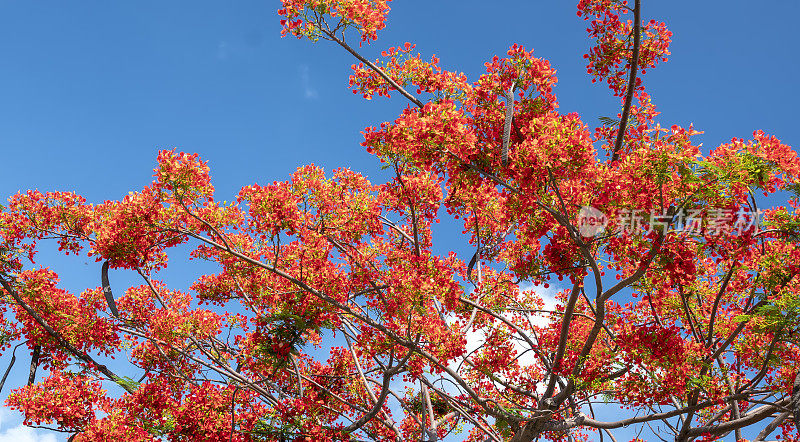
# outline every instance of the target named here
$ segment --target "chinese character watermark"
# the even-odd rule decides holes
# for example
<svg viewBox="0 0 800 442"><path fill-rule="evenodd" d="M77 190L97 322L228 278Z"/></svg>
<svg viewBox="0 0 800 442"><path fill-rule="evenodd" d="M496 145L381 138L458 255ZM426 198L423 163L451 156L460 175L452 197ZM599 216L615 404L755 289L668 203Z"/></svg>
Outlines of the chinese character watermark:
<svg viewBox="0 0 800 442"><path fill-rule="evenodd" d="M754 234L760 231L760 223L763 212L760 208L754 212L741 206L738 210L717 208L706 210L696 209L659 212L655 210L648 212L625 209L620 211L615 218L613 223L615 230L607 233L614 234L620 234L643 230L647 233L654 231L669 231L696 234L708 233L713 235L722 234L740 234L752 230ZM580 233L583 237L594 237L603 234L611 223L609 217L600 210L590 206L585 206L580 209L577 219L577 226Z"/></svg>

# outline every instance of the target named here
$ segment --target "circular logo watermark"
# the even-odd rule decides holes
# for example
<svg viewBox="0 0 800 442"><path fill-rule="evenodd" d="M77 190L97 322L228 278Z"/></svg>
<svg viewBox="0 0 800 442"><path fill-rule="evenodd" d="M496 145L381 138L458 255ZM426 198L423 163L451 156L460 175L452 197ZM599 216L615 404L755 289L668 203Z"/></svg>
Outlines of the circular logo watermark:
<svg viewBox="0 0 800 442"><path fill-rule="evenodd" d="M588 206L584 206L579 211L577 219L577 226L581 235L584 237L593 237L603 233L608 224L608 219L604 213L594 207Z"/></svg>

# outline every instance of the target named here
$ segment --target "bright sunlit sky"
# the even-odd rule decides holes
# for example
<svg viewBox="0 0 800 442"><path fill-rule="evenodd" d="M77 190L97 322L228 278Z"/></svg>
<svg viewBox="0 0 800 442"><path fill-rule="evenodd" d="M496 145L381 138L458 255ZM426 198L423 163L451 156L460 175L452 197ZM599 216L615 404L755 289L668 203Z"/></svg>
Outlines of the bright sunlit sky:
<svg viewBox="0 0 800 442"><path fill-rule="evenodd" d="M27 189L76 191L92 202L119 198L150 183L157 150L171 148L198 153L210 163L218 200L230 200L243 185L285 179L300 164L316 163L329 170L342 166L365 172L375 183L382 180L375 161L360 145L362 128L395 118L407 104L400 96L366 101L346 88L353 57L332 43L280 38L276 1L65 1L0 0L0 150L3 159L0 175L0 199ZM695 124L706 151L733 137L748 138L756 128L776 136L786 144L800 146L797 119L799 93L796 21L800 13L800 2L792 0L703 2L643 0L643 18L665 21L674 34L670 61L647 73L645 83L660 111L662 126ZM575 1L410 1L393 1L386 29L379 33L378 41L360 50L372 60L384 49L411 41L426 60L435 53L445 69L465 72L472 81L484 70L483 63L518 42L550 61L558 72L557 94L561 112L578 112L591 127L599 116L615 116L621 106L604 85L590 83L582 56L589 46L585 23L575 15ZM5 418L0 423L0 441L20 440L11 426ZM458 252L465 258L466 246L458 245Z"/></svg>
<svg viewBox="0 0 800 442"><path fill-rule="evenodd" d="M199 154L210 162L219 199L231 198L242 185L285 178L299 165L312 162L328 169L343 166L366 172L377 182L376 163L360 146L362 128L395 118L406 104L401 98L364 100L346 89L352 57L334 44L279 37L278 2L147 1L107 2L98 1L40 2L1 0L0 7L0 150L3 154L0 194L4 196L31 188L78 191L92 201L115 199L150 182L157 150L172 147ZM648 73L644 81L662 113L662 125L695 123L707 148L762 128L790 145L800 146L795 110L799 96L796 24L800 3L792 0L703 2L644 0L643 17L665 21L674 33L671 60ZM384 49L411 40L426 59L435 52L444 68L465 72L473 81L483 70L483 63L517 42L534 49L537 56L549 59L558 72L559 83L556 89L562 112L578 112L589 125L597 125L597 116L617 114L619 105L604 85L590 84L581 56L589 46L584 23L575 14L575 1L439 1L393 1L387 27L362 53L373 59Z"/></svg>

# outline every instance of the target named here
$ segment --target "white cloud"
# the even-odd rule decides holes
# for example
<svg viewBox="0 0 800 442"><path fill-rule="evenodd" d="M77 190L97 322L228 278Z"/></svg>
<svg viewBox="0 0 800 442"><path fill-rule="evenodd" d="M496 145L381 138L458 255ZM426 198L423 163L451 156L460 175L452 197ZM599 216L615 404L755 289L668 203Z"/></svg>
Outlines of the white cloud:
<svg viewBox="0 0 800 442"><path fill-rule="evenodd" d="M558 292L552 287L546 289L541 286L537 286L530 283L523 283L519 288L521 292L534 292L542 298L543 302L542 310L549 311L554 309L557 303L555 295ZM515 334L513 343L519 357L519 362L521 366L525 366L533 364L536 359L535 353L529 349L529 344L525 341L521 339L519 335ZM466 355L484 345L486 338L486 334L485 330L470 330L465 333L466 343ZM546 313L531 314L531 323L540 327L546 326L550 321L550 316ZM493 320L491 327L498 326L501 322L498 320ZM458 366L458 360L451 363L450 367L454 369ZM529 336L531 340L535 341L534 336Z"/></svg>
<svg viewBox="0 0 800 442"><path fill-rule="evenodd" d="M21 423L22 417L18 412L5 407L0 407L0 442L55 442L58 440L54 434L42 430L26 427ZM64 441L66 438L62 438Z"/></svg>
<svg viewBox="0 0 800 442"><path fill-rule="evenodd" d="M20 424L15 427L0 432L0 442L56 442L56 437L52 434L48 434L29 427L26 427Z"/></svg>
<svg viewBox="0 0 800 442"><path fill-rule="evenodd" d="M303 94L304 98L309 99L314 99L318 98L318 93L316 89L311 85L310 74L310 69L308 65L302 65L299 67L299 71Z"/></svg>
<svg viewBox="0 0 800 442"><path fill-rule="evenodd" d="M230 48L227 42L225 41L220 41L217 45L216 52L216 56L218 60L224 60L228 59Z"/></svg>
<svg viewBox="0 0 800 442"><path fill-rule="evenodd" d="M554 309L557 303L555 297L556 291L552 286L546 289L542 286L537 286L527 282L520 286L520 292L527 292L531 291L539 295L542 299L544 303L542 310L550 311ZM532 323L537 326L542 327L548 324L550 320L549 315L540 313L533 315Z"/></svg>

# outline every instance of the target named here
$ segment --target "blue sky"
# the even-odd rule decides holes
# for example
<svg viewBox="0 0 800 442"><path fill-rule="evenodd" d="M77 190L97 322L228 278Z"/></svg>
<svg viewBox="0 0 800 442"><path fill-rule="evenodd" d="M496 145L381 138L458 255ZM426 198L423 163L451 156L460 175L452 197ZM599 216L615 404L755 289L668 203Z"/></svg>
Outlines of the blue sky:
<svg viewBox="0 0 800 442"><path fill-rule="evenodd" d="M279 37L278 2L162 1L143 0L134 2L0 0L0 149L3 161L0 183L0 198L28 189L77 191L93 202L117 198L150 183L157 150L168 147L197 153L210 162L218 199L231 199L243 185L285 179L300 164L315 163L327 169L345 166L366 173L375 183L381 180L376 161L359 146L363 127L394 119L407 104L399 97L366 101L346 89L352 57L333 44ZM779 0L763 3L738 1L712 2L643 0L643 18L665 21L674 34L670 61L649 72L645 81L665 125L694 123L707 150L734 137L747 137L760 128L792 146L800 146L796 107L800 94L796 26L800 2ZM589 125L597 124L597 117L615 115L620 102L586 76L582 55L591 44L584 31L586 24L575 15L575 1L394 1L387 25L376 43L362 48L363 55L374 59L383 49L411 41L426 59L436 53L444 68L464 72L473 80L483 71L483 63L516 42L549 60L558 71L557 94L562 112L578 112ZM0 423L0 441L6 441L9 427L5 418Z"/></svg>
<svg viewBox="0 0 800 442"><path fill-rule="evenodd" d="M329 168L345 166L364 171L377 181L375 162L359 145L363 128L395 117L406 104L401 99L364 101L346 88L352 57L334 45L279 37L278 2L236 1L39 2L2 0L0 4L0 146L5 165L0 180L0 194L5 196L28 188L74 190L94 201L115 199L149 182L157 149L174 147L198 153L210 162L220 198L230 198L242 185L284 178L300 164L312 162ZM645 80L666 125L691 123L704 132L703 142L708 148L735 137L747 137L758 127L795 146L799 145L795 107L798 94L795 22L800 4L789 0L770 1L770 9L755 7L755 2L658 2L645 0L643 17L666 21L674 35L671 61L650 72ZM581 56L590 45L572 2L549 1L470 1L395 1L386 28L363 53L373 59L384 48L411 40L426 59L435 52L445 68L462 71L474 79L483 69L482 63L517 41L551 61L559 75L557 90L562 112L579 112L589 124L597 124L597 116L616 114L618 103L603 86L590 84Z"/></svg>

